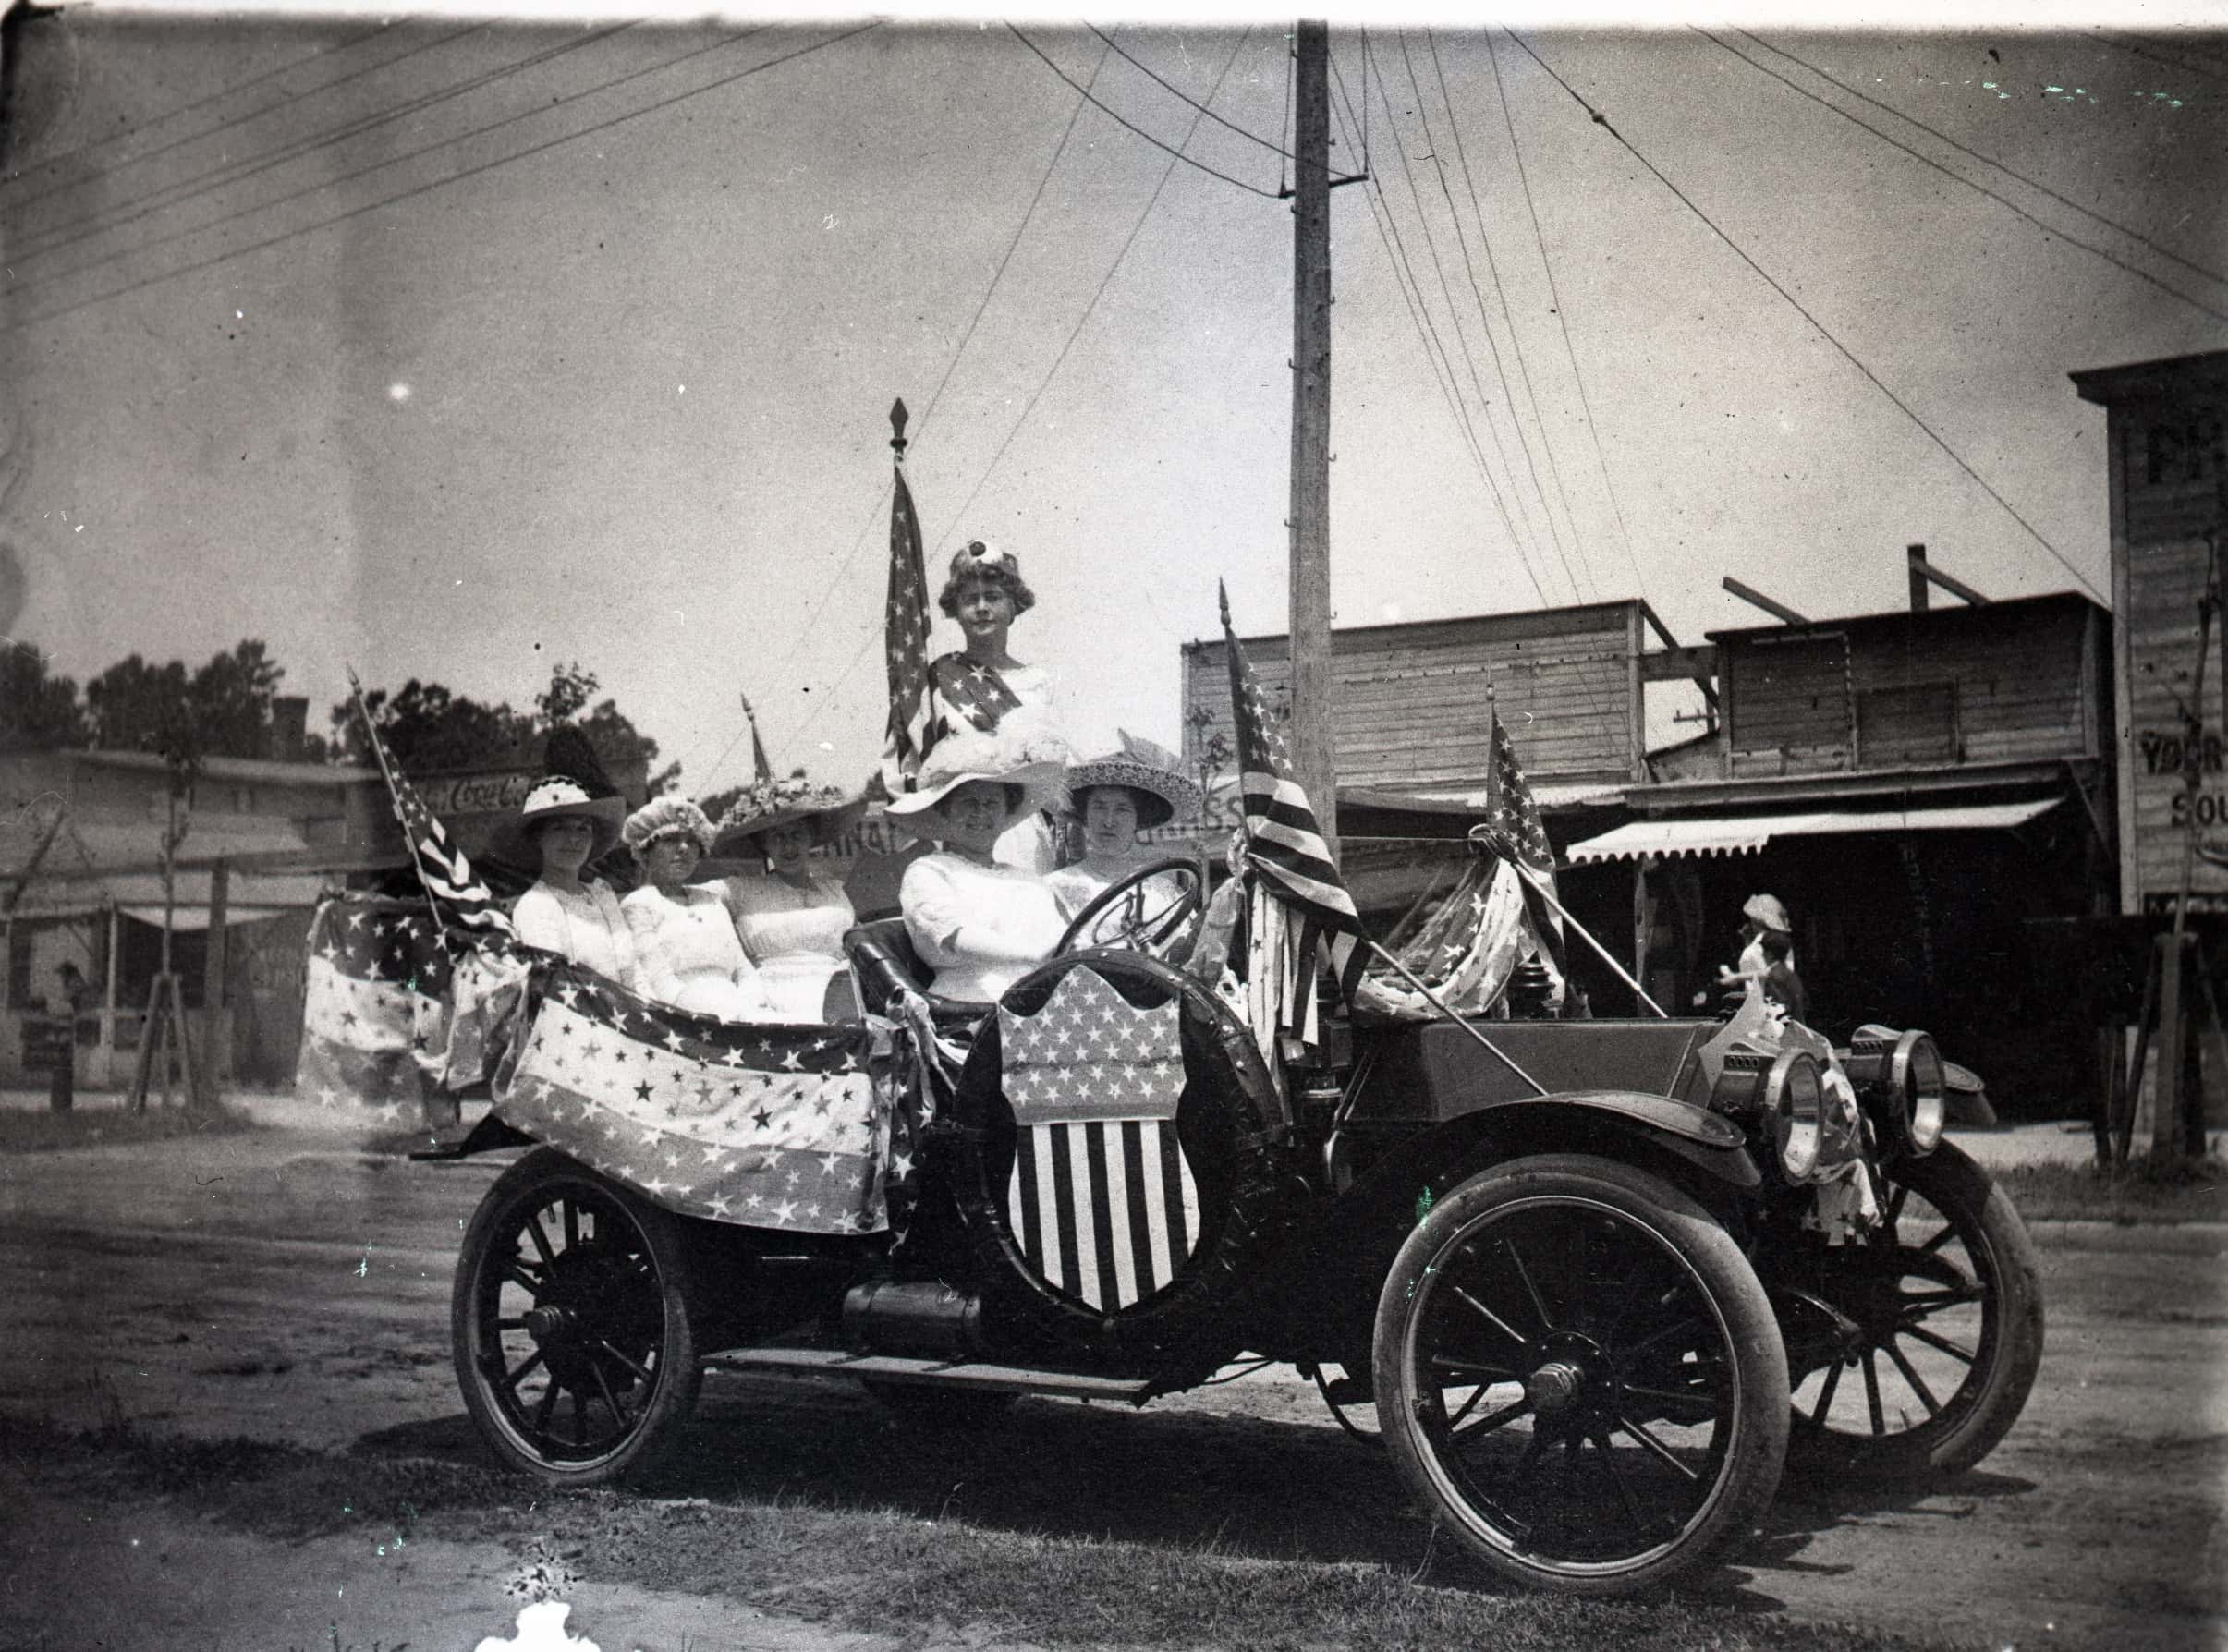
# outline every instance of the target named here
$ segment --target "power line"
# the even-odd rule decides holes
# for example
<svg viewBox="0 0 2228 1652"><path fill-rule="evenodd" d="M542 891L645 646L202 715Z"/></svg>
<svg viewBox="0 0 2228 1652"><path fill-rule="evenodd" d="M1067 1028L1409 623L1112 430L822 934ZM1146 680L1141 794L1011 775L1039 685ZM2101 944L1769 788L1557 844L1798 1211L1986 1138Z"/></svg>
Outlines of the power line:
<svg viewBox="0 0 2228 1652"><path fill-rule="evenodd" d="M1372 222L1394 270L1396 288L1400 291L1425 357L1455 422L1455 432L1467 446L1523 573L1542 607L1549 603L1541 581L1532 565L1524 541L1493 477L1459 391L1459 383L1449 355L1440 338L1380 179L1371 175L1376 193L1363 192L1371 208ZM1332 58L1333 79L1345 108L1342 124L1350 141L1358 124L1340 66ZM1367 59L1364 67L1365 101L1367 96Z"/></svg>
<svg viewBox="0 0 2228 1652"><path fill-rule="evenodd" d="M1579 583L1571 566L1571 553L1556 532L1553 511L1538 473L1536 460L1492 332L1459 217L1428 115L1426 102L1415 69L1406 34L1399 36L1405 68L1417 99L1418 115L1431 152L1432 164L1455 229L1466 275L1491 355L1497 379L1500 383L1535 492L1539 495L1552 541L1577 591ZM1455 140L1461 168L1478 225L1479 240L1485 251L1489 273L1512 345L1542 443L1548 445L1551 471L1556 476L1566 519L1575 541L1578 529L1555 465L1552 445L1548 442L1546 424L1523 357L1521 342L1510 313L1492 252L1480 205L1467 165L1451 101L1447 97L1443 72L1438 78L1442 97ZM1576 554L1579 570L1584 572L1597 600L1600 591L1581 546ZM1434 67L1439 67L1434 44Z"/></svg>
<svg viewBox="0 0 2228 1652"><path fill-rule="evenodd" d="M157 128L171 120L284 74L317 58L335 54L373 38L396 25L392 18L365 31L327 45L140 123L33 164L33 171L52 167ZM24 205L55 192L52 189L21 197L10 206ZM21 181L31 174L18 172L0 180L0 187ZM64 180L56 188L76 187L79 179ZM194 141L202 133L177 142Z"/></svg>
<svg viewBox="0 0 2228 1652"><path fill-rule="evenodd" d="M1759 62L1697 26L1693 30L1748 67L1868 132L1905 154L1999 203L2026 222L2079 249L2086 250L2215 319L2228 322L2228 312L2194 298L2109 251L2047 223L1998 192L1954 172L1940 162L1830 102L1763 63Z"/></svg>
<svg viewBox="0 0 2228 1652"><path fill-rule="evenodd" d="M1593 412L1570 333L1564 303L1557 288L1523 156L1490 30L1485 38L1495 79L1496 91L1550 294L1600 469L1626 558L1633 569L1637 589L1645 597L1645 583L1606 462L1598 420Z"/></svg>
<svg viewBox="0 0 2228 1652"><path fill-rule="evenodd" d="M847 40L880 25L871 20L829 38L766 60L749 67L505 155L364 203L329 217L129 285L30 318L7 322L9 331L20 331L101 303L240 258L388 206L404 201L664 109ZM676 58L554 103L552 107L587 96L682 60ZM731 44L771 25L761 25L719 45ZM700 55L710 47L686 54L682 57Z"/></svg>
<svg viewBox="0 0 2228 1652"><path fill-rule="evenodd" d="M1744 249L1579 93L1520 36L1507 30L1510 39L1528 55L1589 115L1592 122L1605 130L1700 220L1761 279L1810 323L1811 327L1902 412L1973 481L2088 591L2109 608L2109 599L1942 437Z"/></svg>
<svg viewBox="0 0 2228 1652"><path fill-rule="evenodd" d="M538 67L635 26L635 19L595 30L499 67L315 136L290 141L262 156L250 156L164 188L118 208L155 202L104 223L95 222L77 233L11 253L11 261L41 257L67 246L114 232L133 222L174 209L201 196L218 192L252 176ZM17 291L30 290L65 276L76 275L265 210L303 194L320 192L331 185L322 182L276 200L257 203L154 237L28 282ZM173 188L186 191L166 202L154 200ZM548 104L525 112L537 115ZM214 178L199 188L187 187Z"/></svg>
<svg viewBox="0 0 2228 1652"><path fill-rule="evenodd" d="M2220 84L2228 85L2228 78L2216 70L2185 62L2150 47L2114 34L2101 28L2095 28L2090 31L2095 37L2125 52L2133 54Z"/></svg>
<svg viewBox="0 0 2228 1652"><path fill-rule="evenodd" d="M2216 282L2228 284L2228 276L2184 257L2131 228L2108 218L2014 168L1959 141L1938 129L1851 85L1805 59L1747 30L1735 30L1752 43L1790 61L1838 89L1915 127L1947 146L1997 170L2175 263Z"/></svg>
<svg viewBox="0 0 2228 1652"><path fill-rule="evenodd" d="M1116 255L1047 370L981 473L980 478L954 516L954 527L965 516L1058 372L1108 287L1128 256L1172 177L1177 162L1185 158L1178 150L1170 152L1172 157ZM834 687L847 681L870 649L879 638L871 626L858 650L834 680ZM1210 103L1222 86L1244 45L1243 35L1208 94ZM834 699L832 692L799 733L810 731ZM1199 125L1201 115L1195 114L1182 141L1187 146ZM939 543L953 531L947 528ZM1086 100L1099 106L1085 91Z"/></svg>
<svg viewBox="0 0 2228 1652"><path fill-rule="evenodd" d="M1008 21L1007 29L1060 79L1126 129L1186 164L1254 195L1274 200L1277 196L1190 158L1125 117L1090 93Z"/></svg>
<svg viewBox="0 0 2228 1652"><path fill-rule="evenodd" d="M1258 145L1277 153L1283 161L1292 159L1291 152L1220 115L1168 80L1120 46L1094 25L1086 22L1085 27L1113 52L1166 91L1215 123Z"/></svg>
<svg viewBox="0 0 2228 1652"><path fill-rule="evenodd" d="M1041 175L1025 213L1002 254L991 279L922 413L914 422L912 446L916 448L1007 269L1076 128L1087 101L1079 98L1071 111L1053 155ZM888 501L888 491L884 490L844 559L827 583L816 605L797 628L797 642L768 675L779 682L805 646L814 627L868 541ZM705 772L708 779L741 742L739 732ZM1103 48L1091 71L1090 83L1094 83L1108 54Z"/></svg>
<svg viewBox="0 0 2228 1652"><path fill-rule="evenodd" d="M1479 402L1486 428L1510 481L1510 492L1528 531L1537 539L1538 532L1521 490L1516 483L1516 471L1491 410L1491 403L1486 393L1456 310L1451 288L1398 126L1381 69L1377 88L1387 112L1393 149L1399 157L1404 176L1470 382ZM1565 561L1562 559L1558 545L1555 554L1575 599L1584 600ZM1364 30L1365 62L1374 59Z"/></svg>

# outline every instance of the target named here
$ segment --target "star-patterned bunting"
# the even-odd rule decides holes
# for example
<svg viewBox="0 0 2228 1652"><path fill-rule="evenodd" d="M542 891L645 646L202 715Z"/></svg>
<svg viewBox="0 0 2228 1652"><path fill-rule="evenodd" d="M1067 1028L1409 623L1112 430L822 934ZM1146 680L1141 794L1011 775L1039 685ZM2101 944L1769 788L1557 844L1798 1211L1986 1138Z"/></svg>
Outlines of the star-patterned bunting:
<svg viewBox="0 0 2228 1652"><path fill-rule="evenodd" d="M447 1039L446 999L454 971L441 937L421 902L352 895L324 901L311 918L304 1002L304 1026L297 1075L297 1090L335 1107L346 1100L390 1108L422 1105L436 1091Z"/></svg>

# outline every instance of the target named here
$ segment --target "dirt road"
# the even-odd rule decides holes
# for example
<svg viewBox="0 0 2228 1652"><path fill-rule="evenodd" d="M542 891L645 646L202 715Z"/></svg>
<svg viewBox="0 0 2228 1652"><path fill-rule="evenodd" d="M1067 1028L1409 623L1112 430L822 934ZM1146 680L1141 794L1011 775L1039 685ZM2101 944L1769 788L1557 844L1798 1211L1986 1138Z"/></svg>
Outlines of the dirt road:
<svg viewBox="0 0 2228 1652"><path fill-rule="evenodd" d="M327 1129L294 1128L220 1139L0 1160L0 1414L90 1425L120 1418L152 1430L483 1461L464 1420L448 1363L446 1298L457 1233L499 1162L414 1166ZM2228 1234L2218 1229L2053 1227L2042 1231L2051 1327L2042 1377L2022 1423L1982 1470L1922 1496L1887 1496L1789 1479L1761 1538L1710 1590L1762 1610L1846 1620L1978 1646L2220 1646L2228 1611ZM1339 1435L1310 1391L1285 1371L1161 1402L1141 1415L1042 1400L1023 1403L999 1439L958 1468L933 1450L893 1454L874 1405L848 1387L761 1383L714 1375L679 1491L917 1510L1018 1529L1191 1544L1295 1560L1418 1561L1427 1534L1379 1458ZM270 1566L310 1565L310 1552L272 1546Z"/></svg>

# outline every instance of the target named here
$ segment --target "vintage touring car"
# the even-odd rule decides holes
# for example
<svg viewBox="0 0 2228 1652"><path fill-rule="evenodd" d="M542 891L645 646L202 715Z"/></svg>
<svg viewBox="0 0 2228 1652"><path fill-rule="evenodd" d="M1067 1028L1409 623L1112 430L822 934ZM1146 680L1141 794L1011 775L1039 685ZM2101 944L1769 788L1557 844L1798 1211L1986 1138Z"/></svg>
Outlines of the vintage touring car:
<svg viewBox="0 0 2228 1652"><path fill-rule="evenodd" d="M1945 1065L1928 1035L1866 1026L1841 1051L1749 1005L1731 1021L1554 1019L1516 982L1498 1017L1373 1015L1329 1003L1313 1044L1262 1039L1196 966L1201 869L1171 860L1111 891L993 1010L938 1002L897 919L857 929L847 941L864 1026L748 1027L661 1008L551 957L520 960L493 1040L493 1110L450 1154L528 1147L492 1185L466 1231L452 1305L456 1367L471 1417L502 1460L554 1486L603 1483L639 1469L676 1441L708 1368L855 1378L907 1416L981 1425L1023 1392L1144 1402L1199 1384L1243 1355L1288 1364L1321 1387L1341 1419L1370 1400L1391 1461L1425 1511L1491 1570L1534 1587L1603 1596L1655 1585L1723 1553L1757 1526L1789 1462L1872 1477L1950 1474L1978 1463L2017 1418L2039 1362L2043 1310L2033 1247L2003 1193L1942 1134ZM1133 893L1181 888L1146 918Z"/></svg>

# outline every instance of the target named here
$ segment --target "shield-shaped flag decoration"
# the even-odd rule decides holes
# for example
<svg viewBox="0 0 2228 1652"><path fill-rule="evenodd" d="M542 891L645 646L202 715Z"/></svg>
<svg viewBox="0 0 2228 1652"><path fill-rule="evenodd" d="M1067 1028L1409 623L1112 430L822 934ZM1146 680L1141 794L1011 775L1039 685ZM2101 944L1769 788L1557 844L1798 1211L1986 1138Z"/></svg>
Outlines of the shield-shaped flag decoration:
<svg viewBox="0 0 2228 1652"><path fill-rule="evenodd" d="M1176 999L1150 1009L1135 1008L1088 966L1066 972L1035 1014L999 1010L1004 1092L1016 1118L1018 1136L1008 1208L1012 1234L1043 1281L1102 1313L1114 1313L1151 1295L1175 1279L1199 1242L1198 1190L1179 1142L1175 1118L1185 1078Z"/></svg>

